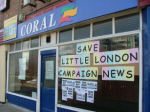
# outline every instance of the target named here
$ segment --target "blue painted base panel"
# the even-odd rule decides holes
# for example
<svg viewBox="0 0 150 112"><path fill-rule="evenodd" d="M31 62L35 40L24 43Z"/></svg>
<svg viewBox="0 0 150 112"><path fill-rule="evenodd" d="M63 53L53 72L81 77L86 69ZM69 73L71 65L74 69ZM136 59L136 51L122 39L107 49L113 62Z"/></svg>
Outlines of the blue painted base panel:
<svg viewBox="0 0 150 112"><path fill-rule="evenodd" d="M31 100L20 97L14 95L8 94L7 93L7 98L8 102L19 106L22 107L26 108L27 109L31 110L35 112L36 110L36 101Z"/></svg>
<svg viewBox="0 0 150 112"><path fill-rule="evenodd" d="M76 112L76 111L64 109L65 108L59 108L58 106L57 111L58 112Z"/></svg>

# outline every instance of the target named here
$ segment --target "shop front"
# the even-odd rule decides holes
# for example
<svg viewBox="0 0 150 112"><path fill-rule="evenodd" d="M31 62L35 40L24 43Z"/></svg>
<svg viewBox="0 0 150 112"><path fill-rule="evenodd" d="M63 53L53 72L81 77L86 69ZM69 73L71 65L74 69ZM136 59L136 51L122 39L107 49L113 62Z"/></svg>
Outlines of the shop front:
<svg viewBox="0 0 150 112"><path fill-rule="evenodd" d="M5 41L11 47L8 54L7 73L7 96L8 102L16 104L37 112L52 112L56 111L61 112L68 111L72 112L77 111L83 112L92 111L101 112L99 111L112 112L142 112L143 98L143 80L142 61L143 59L142 54L143 50L142 43L142 10L137 7L137 0L132 1L128 0L124 1L112 0L111 6L107 10L108 0L103 1L95 0L95 2L88 0L86 4L83 0L78 0L71 3L39 16L18 25L17 38Z"/></svg>

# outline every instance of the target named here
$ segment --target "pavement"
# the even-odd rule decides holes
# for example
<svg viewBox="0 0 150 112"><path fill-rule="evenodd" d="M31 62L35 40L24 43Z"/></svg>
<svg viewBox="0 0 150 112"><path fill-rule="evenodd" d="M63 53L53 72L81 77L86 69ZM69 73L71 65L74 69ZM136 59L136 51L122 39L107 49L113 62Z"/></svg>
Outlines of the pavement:
<svg viewBox="0 0 150 112"><path fill-rule="evenodd" d="M31 111L26 109L13 104L8 103L2 104L0 102L0 112L33 112Z"/></svg>

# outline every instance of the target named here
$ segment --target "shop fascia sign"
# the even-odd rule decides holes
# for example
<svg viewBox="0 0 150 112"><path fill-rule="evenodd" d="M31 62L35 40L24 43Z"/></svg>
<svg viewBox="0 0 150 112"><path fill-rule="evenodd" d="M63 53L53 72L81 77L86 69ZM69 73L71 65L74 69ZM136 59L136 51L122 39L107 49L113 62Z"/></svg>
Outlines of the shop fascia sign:
<svg viewBox="0 0 150 112"><path fill-rule="evenodd" d="M41 21L40 23L40 20L37 19L32 22L29 22L29 23L22 26L21 29L21 35L22 37L26 35L28 35L32 33L36 32L49 28L56 26L56 20L54 18L54 13L53 13L49 15L49 17L48 19L45 15ZM47 24L48 21L49 24Z"/></svg>
<svg viewBox="0 0 150 112"><path fill-rule="evenodd" d="M49 31L59 28L69 25L84 21L84 20L88 20L93 18L105 15L127 9L132 8L137 6L137 0L127 0L123 1L117 0L104 0L106 1L95 0L94 2L91 0L87 0L85 6L85 1L83 0L77 0L74 2L70 3L66 5L53 10L43 14L39 16L27 21L20 24L18 26L17 38L13 40L16 40L29 37L35 35ZM112 7L105 9L107 10L101 10L104 8L108 6L108 2L110 2L111 6ZM116 4L118 4L119 7L116 7ZM13 41L12 39L11 41Z"/></svg>
<svg viewBox="0 0 150 112"><path fill-rule="evenodd" d="M56 13L57 11L53 13L48 13L40 16L34 19L33 21L27 22L27 24L22 25L20 33L21 33L21 37L25 37L29 35L31 35L35 33L39 33L41 32L48 31L50 29L57 28L55 27L62 26L60 25L67 22L71 22L72 21L71 17L76 16L78 8L74 5L70 6L66 6L61 9L62 10L58 12L60 13Z"/></svg>

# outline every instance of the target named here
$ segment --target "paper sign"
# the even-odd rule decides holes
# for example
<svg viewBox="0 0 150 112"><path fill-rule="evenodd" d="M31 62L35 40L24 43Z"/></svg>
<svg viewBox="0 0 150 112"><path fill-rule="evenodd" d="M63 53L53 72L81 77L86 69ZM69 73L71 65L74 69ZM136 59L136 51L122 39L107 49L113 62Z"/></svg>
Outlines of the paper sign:
<svg viewBox="0 0 150 112"><path fill-rule="evenodd" d="M98 41L90 41L92 42L78 43L77 42L76 50L76 54L80 54L91 53L99 52L100 44L100 42Z"/></svg>
<svg viewBox="0 0 150 112"><path fill-rule="evenodd" d="M92 103L94 103L94 91L90 90L88 90L87 93L87 102Z"/></svg>
<svg viewBox="0 0 150 112"><path fill-rule="evenodd" d="M63 101L67 101L67 87L62 86L62 99Z"/></svg>
<svg viewBox="0 0 150 112"><path fill-rule="evenodd" d="M46 79L50 79L53 80L54 78L54 61L46 61L45 65L46 63L45 67L46 65L45 70L46 68L45 73L45 77Z"/></svg>
<svg viewBox="0 0 150 112"><path fill-rule="evenodd" d="M122 50L114 51L104 52L94 53L93 58L94 65L103 65L118 64L123 64L138 63L139 61L139 50L138 48L134 48L132 49Z"/></svg>
<svg viewBox="0 0 150 112"><path fill-rule="evenodd" d="M68 87L67 94L67 98L72 99L73 99L73 88Z"/></svg>
<svg viewBox="0 0 150 112"><path fill-rule="evenodd" d="M90 54L84 54L82 55L71 55L61 56L61 66L81 66L90 65Z"/></svg>
<svg viewBox="0 0 150 112"><path fill-rule="evenodd" d="M87 82L87 89L97 91L97 85L98 87L97 82L89 81L87 81Z"/></svg>
<svg viewBox="0 0 150 112"><path fill-rule="evenodd" d="M124 66L118 66L116 67L103 67L102 70L102 80L112 80L127 81L134 81L134 66L126 66L128 67Z"/></svg>
<svg viewBox="0 0 150 112"><path fill-rule="evenodd" d="M19 61L19 74L18 79L23 80L25 80L26 76L26 58L20 58Z"/></svg>
<svg viewBox="0 0 150 112"><path fill-rule="evenodd" d="M93 80L97 80L98 78L98 68L96 67L86 67L80 68L66 67L60 67L59 70L59 78L64 78L79 79L84 79Z"/></svg>
<svg viewBox="0 0 150 112"><path fill-rule="evenodd" d="M81 101L85 102L85 91L80 89L76 89L76 99L77 101Z"/></svg>

